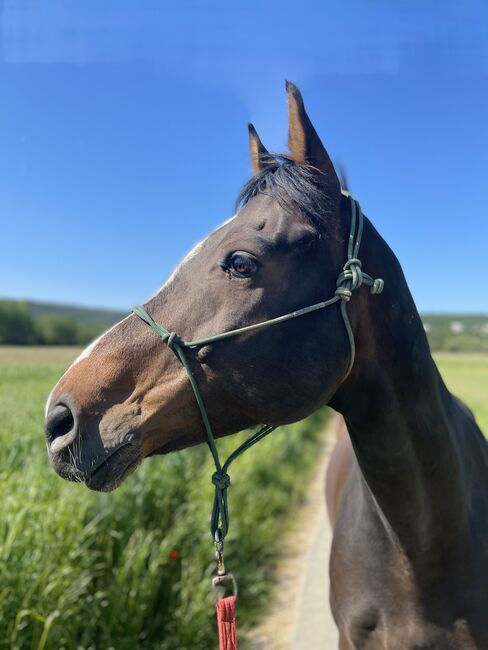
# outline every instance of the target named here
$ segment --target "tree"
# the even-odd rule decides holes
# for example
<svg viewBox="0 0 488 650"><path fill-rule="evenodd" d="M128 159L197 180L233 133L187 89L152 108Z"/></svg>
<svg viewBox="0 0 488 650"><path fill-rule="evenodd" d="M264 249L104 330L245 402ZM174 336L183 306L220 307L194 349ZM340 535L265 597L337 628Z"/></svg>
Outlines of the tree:
<svg viewBox="0 0 488 650"><path fill-rule="evenodd" d="M0 301L0 344L9 344L13 345L22 344L32 344L36 342L35 324L29 310L28 304L24 302L14 301Z"/></svg>
<svg viewBox="0 0 488 650"><path fill-rule="evenodd" d="M62 315L54 314L45 314L37 319L35 325L36 325L37 339L39 343L47 345L74 345L79 343L78 325L74 319Z"/></svg>

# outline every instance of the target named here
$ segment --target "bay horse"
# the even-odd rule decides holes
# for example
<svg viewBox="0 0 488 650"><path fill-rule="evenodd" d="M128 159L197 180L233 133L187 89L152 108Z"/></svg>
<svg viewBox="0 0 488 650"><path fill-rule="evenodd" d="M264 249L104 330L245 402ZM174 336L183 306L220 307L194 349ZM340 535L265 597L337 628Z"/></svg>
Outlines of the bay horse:
<svg viewBox="0 0 488 650"><path fill-rule="evenodd" d="M327 482L329 511L334 530L330 567L330 606L340 634L340 650L488 650L488 445L469 410L447 390L430 354L425 332L397 258L366 217L359 256L365 269L384 280L384 291L374 296L358 281L348 308L356 354L351 370L351 341L340 314L345 296L334 305L276 325L185 350L189 364L217 438L265 422L275 426L299 420L326 403L344 416L345 425L332 456ZM195 248L144 307L145 313L186 339L196 339L258 323L319 302L336 292L336 279L343 269L352 215L350 198L343 193L334 167L308 116L299 89L287 81L289 116L289 155L270 155L251 124L249 130L253 175L241 193L236 214ZM46 408L46 436L51 465L65 479L84 482L91 490L114 490L147 456L172 452L205 441L207 435L184 366L141 319L132 313L84 350L53 389Z"/></svg>

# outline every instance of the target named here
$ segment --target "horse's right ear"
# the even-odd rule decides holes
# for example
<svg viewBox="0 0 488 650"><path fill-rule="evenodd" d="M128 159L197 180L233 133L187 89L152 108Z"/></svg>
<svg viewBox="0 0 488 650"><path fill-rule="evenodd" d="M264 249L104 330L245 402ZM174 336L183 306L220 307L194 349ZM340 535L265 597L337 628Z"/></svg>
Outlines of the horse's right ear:
<svg viewBox="0 0 488 650"><path fill-rule="evenodd" d="M288 99L289 117L289 147L292 159L299 164L309 164L320 170L326 175L331 195L340 198L340 183L332 162L326 150L314 128L305 109L302 96L297 86L290 81L286 81L286 90Z"/></svg>
<svg viewBox="0 0 488 650"><path fill-rule="evenodd" d="M262 171L266 166L276 162L274 158L269 153L262 143L252 123L248 123L249 135L249 144L253 175L255 175Z"/></svg>

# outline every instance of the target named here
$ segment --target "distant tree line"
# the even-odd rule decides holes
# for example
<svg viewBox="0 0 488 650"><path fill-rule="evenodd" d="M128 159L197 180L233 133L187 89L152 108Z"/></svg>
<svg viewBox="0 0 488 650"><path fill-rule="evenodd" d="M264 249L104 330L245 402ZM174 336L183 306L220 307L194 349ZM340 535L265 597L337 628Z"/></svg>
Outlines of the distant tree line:
<svg viewBox="0 0 488 650"><path fill-rule="evenodd" d="M99 310L12 300L0 300L0 345L85 345L114 323L120 320L126 314ZM481 352L488 353L488 315L477 314L423 314L422 318L432 351L472 352Z"/></svg>
<svg viewBox="0 0 488 650"><path fill-rule="evenodd" d="M488 353L488 336L479 336L467 333L461 333L454 335L443 337L434 333L427 333L431 350L435 351L458 352L469 352Z"/></svg>
<svg viewBox="0 0 488 650"><path fill-rule="evenodd" d="M431 349L435 351L466 352L488 352L488 315L478 314L423 314L422 318Z"/></svg>
<svg viewBox="0 0 488 650"><path fill-rule="evenodd" d="M100 325L78 323L73 317L52 313L39 316L35 318L31 314L28 302L14 301L0 301L0 344L9 345L84 345L100 334L105 328Z"/></svg>

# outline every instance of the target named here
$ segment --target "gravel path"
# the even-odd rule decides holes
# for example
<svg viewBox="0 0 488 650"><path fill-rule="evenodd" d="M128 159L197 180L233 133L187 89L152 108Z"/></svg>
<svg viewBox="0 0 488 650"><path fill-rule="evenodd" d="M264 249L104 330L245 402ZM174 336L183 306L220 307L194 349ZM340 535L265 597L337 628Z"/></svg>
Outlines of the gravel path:
<svg viewBox="0 0 488 650"><path fill-rule="evenodd" d="M323 517L309 553L303 582L301 588L296 610L296 617L293 636L289 647L294 650L316 649L327 650L337 649L339 640L338 633L329 608L329 591L328 562L324 563L324 553L329 558L332 535L329 523L324 511Z"/></svg>
<svg viewBox="0 0 488 650"><path fill-rule="evenodd" d="M332 535L326 512L325 499L325 473L334 437L332 433L334 422L332 418L329 429L325 434L319 461L311 481L310 488L303 505L291 529L283 541L283 550L278 569L278 581L272 597L269 613L254 632L250 641L246 646L246 650L338 650L338 634L330 612L328 596L329 587L328 572L328 564Z"/></svg>

